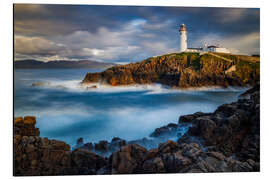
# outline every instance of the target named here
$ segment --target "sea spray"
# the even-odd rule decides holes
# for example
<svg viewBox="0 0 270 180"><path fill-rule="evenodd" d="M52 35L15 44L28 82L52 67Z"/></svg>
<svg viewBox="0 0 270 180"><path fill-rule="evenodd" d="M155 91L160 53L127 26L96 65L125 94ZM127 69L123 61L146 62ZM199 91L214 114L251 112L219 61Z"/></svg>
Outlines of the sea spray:
<svg viewBox="0 0 270 180"><path fill-rule="evenodd" d="M179 116L192 113L199 111L206 112L211 112L215 110L217 106L225 103L229 103L237 99L238 95L245 91L242 89L205 89L201 91L196 90L190 91L169 88L158 84L144 85L124 86L114 87L97 84L97 88L87 89L78 85L87 70L37 70L33 71L23 70L15 70L15 87L14 110L15 116L19 116L32 115L37 116L39 120L37 125L41 132L41 136L65 141L73 147L79 137L83 137L86 142L98 142L101 140L106 140L110 141L113 137L119 137L128 141L136 139L141 139L148 136L154 129L172 123L176 123ZM44 86L32 87L31 84L35 82L43 82L51 82L48 87Z"/></svg>

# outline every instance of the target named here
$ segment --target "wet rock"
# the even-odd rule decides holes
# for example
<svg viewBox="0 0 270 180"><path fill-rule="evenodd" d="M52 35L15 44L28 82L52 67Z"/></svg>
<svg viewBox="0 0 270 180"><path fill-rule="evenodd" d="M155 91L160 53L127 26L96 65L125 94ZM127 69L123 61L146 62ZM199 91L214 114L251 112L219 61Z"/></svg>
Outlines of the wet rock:
<svg viewBox="0 0 270 180"><path fill-rule="evenodd" d="M153 158L158 156L159 154L157 147L156 149L151 149L148 151L147 152L145 156L145 160L153 159Z"/></svg>
<svg viewBox="0 0 270 180"><path fill-rule="evenodd" d="M108 151L108 141L102 140L104 141L99 141L99 143L96 143L94 149L95 147L95 151L103 152L104 153Z"/></svg>
<svg viewBox="0 0 270 180"><path fill-rule="evenodd" d="M112 152L114 152L118 150L121 150L119 149L127 144L125 140L115 137L114 137L111 142L108 146L108 150Z"/></svg>
<svg viewBox="0 0 270 180"><path fill-rule="evenodd" d="M95 173L98 175L107 175L111 174L111 168L109 166L105 166L101 168Z"/></svg>
<svg viewBox="0 0 270 180"><path fill-rule="evenodd" d="M242 162L236 161L233 166L232 171L235 172L251 172L253 171L253 167L251 166L250 165L248 162Z"/></svg>
<svg viewBox="0 0 270 180"><path fill-rule="evenodd" d="M187 134L186 134L178 140L178 144L195 142L197 142L193 140L198 140L198 142L204 146L208 146L204 150L211 151L218 151L224 155L228 157L234 154L239 160L244 161L251 159L256 162L260 161L259 160L259 147L260 142L259 138L260 126L260 114L258 109L256 108L259 102L256 98L259 98L257 91L253 90L249 90L253 94L248 94L252 97L254 94L254 99L240 99L236 102L230 104L226 104L221 106L213 113L209 113L208 115L202 114L196 117L196 115L187 115L187 119L183 116L180 121L181 123L187 121L193 123ZM241 164L235 169L240 170Z"/></svg>
<svg viewBox="0 0 270 180"><path fill-rule="evenodd" d="M240 95L239 97L242 97L248 95L250 98L250 94L251 95L255 93L260 92L260 84L259 83L257 84L252 88L249 89Z"/></svg>
<svg viewBox="0 0 270 180"><path fill-rule="evenodd" d="M224 161L226 157L221 153L219 152L209 151L211 152L207 152L207 155L215 158L219 160L220 160Z"/></svg>
<svg viewBox="0 0 270 180"><path fill-rule="evenodd" d="M166 126L173 129L179 128L178 127L178 125L174 123L170 123Z"/></svg>
<svg viewBox="0 0 270 180"><path fill-rule="evenodd" d="M80 149L84 149L90 151L92 151L94 149L94 145L90 142L91 143L86 143L81 146Z"/></svg>
<svg viewBox="0 0 270 180"><path fill-rule="evenodd" d="M33 87L37 87L44 86L48 86L51 84L48 82L35 82L30 85Z"/></svg>
<svg viewBox="0 0 270 180"><path fill-rule="evenodd" d="M91 86L90 86L86 88L87 90L96 89L98 87L95 85Z"/></svg>
<svg viewBox="0 0 270 180"><path fill-rule="evenodd" d="M156 148L158 146L159 142L159 140L157 139L153 140L155 139L141 138L143 139L131 140L133 141L128 141L127 144L137 144L141 146L146 147L151 149L152 148Z"/></svg>
<svg viewBox="0 0 270 180"><path fill-rule="evenodd" d="M177 143L181 145L183 143L189 144L190 143L195 142L194 138L188 133L185 134L179 138L178 137Z"/></svg>
<svg viewBox="0 0 270 180"><path fill-rule="evenodd" d="M175 135L176 131L177 131L178 125L173 123L171 123L166 126L161 127L156 129L155 130L154 132L150 134L150 137L162 137L171 136Z"/></svg>
<svg viewBox="0 0 270 180"><path fill-rule="evenodd" d="M237 108L237 104L231 103L233 104L226 104L219 106L215 112L216 113L220 113L224 115L226 117L232 116Z"/></svg>
<svg viewBox="0 0 270 180"><path fill-rule="evenodd" d="M79 170L79 174L95 174L96 170L100 169L102 167L106 164L106 160L104 158L93 153L82 149L75 149L77 150L73 151L71 156L73 162L76 168L77 166Z"/></svg>
<svg viewBox="0 0 270 180"><path fill-rule="evenodd" d="M198 168L193 168L188 171L186 172L189 173L201 173L205 172Z"/></svg>
<svg viewBox="0 0 270 180"><path fill-rule="evenodd" d="M187 157L193 160L194 161L196 161L198 156L200 156L202 152L202 150L201 150L199 145L196 143L191 143L189 144L181 144L181 147L180 145L182 152L182 154Z"/></svg>
<svg viewBox="0 0 270 180"><path fill-rule="evenodd" d="M186 115L180 116L178 122L179 123L190 123L196 118L202 116L206 116L210 115L210 113L196 112L197 113Z"/></svg>
<svg viewBox="0 0 270 180"><path fill-rule="evenodd" d="M163 143L160 144L158 148L158 152L161 153L169 153L177 151L179 148L179 147L178 143L174 142L175 141L168 140L167 142Z"/></svg>
<svg viewBox="0 0 270 180"><path fill-rule="evenodd" d="M69 151L70 149L70 145L66 144L64 141L56 140L50 140L49 143L49 147L54 149L57 150L62 150Z"/></svg>
<svg viewBox="0 0 270 180"><path fill-rule="evenodd" d="M203 116L201 117L197 117L194 121L192 127L190 127L189 131L191 135L193 135L201 137L208 141L211 141L212 136L213 132L214 131L216 127L216 123L213 121L212 121L210 116Z"/></svg>
<svg viewBox="0 0 270 180"><path fill-rule="evenodd" d="M123 147L118 152L114 152L111 157L112 161L112 174L126 174L135 173L137 172L137 168L140 166L143 161L144 157L147 152L148 151L144 148L140 146L135 144L131 144Z"/></svg>
<svg viewBox="0 0 270 180"><path fill-rule="evenodd" d="M111 142L117 142L121 140L122 140L122 139L118 137L113 137L115 138L112 138Z"/></svg>
<svg viewBox="0 0 270 180"><path fill-rule="evenodd" d="M14 175L46 175L73 174L76 172L71 169L71 162L70 147L65 142L54 140L50 140L47 138L42 138L38 136L28 136L14 135L14 144L15 170Z"/></svg>
<svg viewBox="0 0 270 180"><path fill-rule="evenodd" d="M83 138L80 138L78 139L77 140L76 146L78 147L81 147L83 144Z"/></svg>
<svg viewBox="0 0 270 180"><path fill-rule="evenodd" d="M226 172L230 171L230 170L226 162L223 160L218 159L212 156L207 156L209 157L206 157L204 161L205 161L208 172Z"/></svg>
<svg viewBox="0 0 270 180"><path fill-rule="evenodd" d="M166 172L162 159L159 157L157 157L152 159L146 160L143 164L143 172L146 173L162 173Z"/></svg>

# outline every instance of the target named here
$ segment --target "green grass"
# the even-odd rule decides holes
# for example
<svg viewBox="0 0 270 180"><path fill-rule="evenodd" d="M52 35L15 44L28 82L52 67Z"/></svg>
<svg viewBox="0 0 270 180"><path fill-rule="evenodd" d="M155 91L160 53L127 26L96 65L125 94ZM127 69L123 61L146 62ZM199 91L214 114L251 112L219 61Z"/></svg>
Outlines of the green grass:
<svg viewBox="0 0 270 180"><path fill-rule="evenodd" d="M248 66L249 67L253 70L259 70L260 68L260 64L261 63L257 62L252 63L247 61L239 60L237 64L238 69L239 68L243 68L244 66Z"/></svg>
<svg viewBox="0 0 270 180"><path fill-rule="evenodd" d="M191 61L191 66L196 70L200 70L201 67L200 58L197 58Z"/></svg>

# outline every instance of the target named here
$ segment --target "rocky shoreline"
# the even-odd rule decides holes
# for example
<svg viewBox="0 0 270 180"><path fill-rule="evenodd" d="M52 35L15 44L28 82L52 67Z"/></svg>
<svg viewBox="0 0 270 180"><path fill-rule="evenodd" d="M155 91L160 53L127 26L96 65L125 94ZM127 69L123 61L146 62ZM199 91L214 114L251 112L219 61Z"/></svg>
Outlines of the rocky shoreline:
<svg viewBox="0 0 270 180"><path fill-rule="evenodd" d="M174 88L188 88L192 87L215 86L227 87L230 86L244 86L248 85L253 86L259 82L260 74L260 63L259 58L249 56L214 53L201 55L197 53L174 53L156 57L152 57L140 62L123 65L114 66L102 72L96 73L87 73L83 79L82 84L87 85L93 83L97 83L108 84L114 86L142 84L153 84L157 83ZM229 61L225 61L224 59L229 59Z"/></svg>
<svg viewBox="0 0 270 180"><path fill-rule="evenodd" d="M184 173L227 172L256 172L260 171L260 86L256 84L253 88L247 91L239 97L238 101L230 104L220 105L214 113L204 113L200 112L180 117L178 124L171 123L166 126L158 128L151 134L151 138L145 138L138 140L128 141L118 138L113 138L111 142L101 141L95 144L91 143L84 143L82 138L78 139L76 147L71 150L71 147L63 141L49 139L40 137L39 129L35 127L36 121L35 117L27 116L23 118L19 117L14 119L14 176L61 175L110 174L130 174L153 173ZM175 141L167 139L170 137L178 137ZM183 133L183 128L187 128L187 132Z"/></svg>

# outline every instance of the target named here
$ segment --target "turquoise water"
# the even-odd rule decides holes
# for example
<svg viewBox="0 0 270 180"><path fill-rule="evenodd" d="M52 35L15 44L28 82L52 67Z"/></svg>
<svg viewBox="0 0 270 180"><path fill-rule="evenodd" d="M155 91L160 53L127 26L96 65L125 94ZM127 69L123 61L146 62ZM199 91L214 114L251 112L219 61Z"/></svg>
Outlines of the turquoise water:
<svg viewBox="0 0 270 180"><path fill-rule="evenodd" d="M144 137L148 137L151 132L156 128L172 122L177 123L179 116L192 113L199 111L206 112L213 112L220 104L229 103L236 100L239 95L246 89L240 88L218 89L206 89L198 91L191 91L171 90L158 84L154 85L118 87L103 86L98 84L98 88L88 90L84 87L79 86L79 82L83 79L86 72L99 72L103 69L44 69L41 70L15 70L14 83L14 109L15 117L19 116L32 115L37 116L37 127L40 128L41 136L65 141L71 145L74 145L79 137L83 137L86 142L96 142L100 140L106 140L110 141L113 137L119 137L128 140L138 139ZM45 86L30 86L36 82L45 82Z"/></svg>

